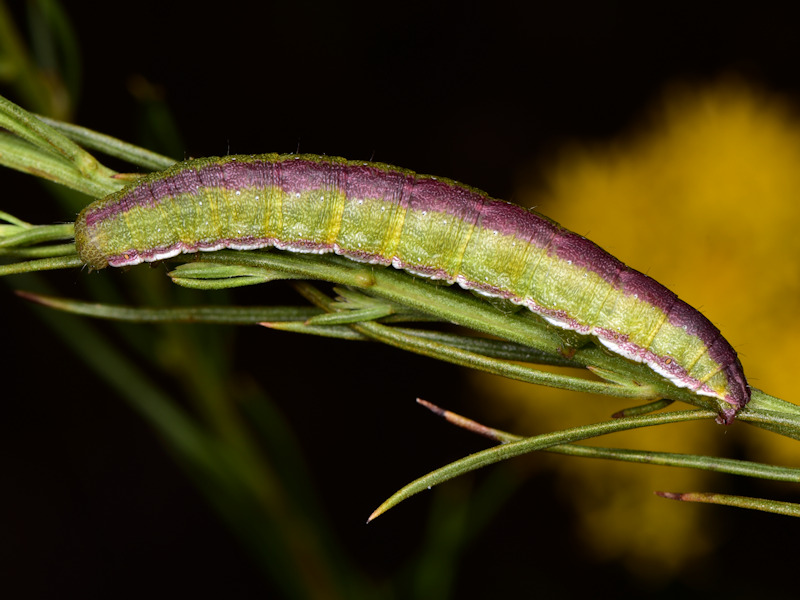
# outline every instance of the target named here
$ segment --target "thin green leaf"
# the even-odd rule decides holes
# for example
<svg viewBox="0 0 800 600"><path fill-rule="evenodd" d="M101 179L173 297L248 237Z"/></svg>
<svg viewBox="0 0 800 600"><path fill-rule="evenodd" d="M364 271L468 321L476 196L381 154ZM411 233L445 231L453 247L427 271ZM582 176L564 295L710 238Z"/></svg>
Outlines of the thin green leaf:
<svg viewBox="0 0 800 600"><path fill-rule="evenodd" d="M75 254L75 247L73 243L64 244L40 246L25 248L0 249L0 257L4 257L16 259L36 259L52 257L61 257Z"/></svg>
<svg viewBox="0 0 800 600"><path fill-rule="evenodd" d="M664 498L689 502L696 502L730 506L773 513L800 518L800 504L756 498L710 493L684 493L656 492L656 494Z"/></svg>
<svg viewBox="0 0 800 600"><path fill-rule="evenodd" d="M788 410L788 407L794 407L788 402L787 410L780 412L762 409L759 405L758 398L760 390L755 388L751 388L753 395L750 402L747 407L737 415L737 420L743 422L755 424L763 428L785 436L800 440L800 415L795 411ZM754 405L753 400L756 401Z"/></svg>
<svg viewBox="0 0 800 600"><path fill-rule="evenodd" d="M174 322L179 323L236 324L248 325L257 324L266 320L295 321L304 321L319 313L319 309L311 307L227 306L201 306L158 308L146 308L92 303L30 293L16 290L17 295L36 303L66 312L98 318L142 323Z"/></svg>
<svg viewBox="0 0 800 600"><path fill-rule="evenodd" d="M53 270L71 268L76 268L84 266L77 254L69 256L61 256L16 263L4 265L0 265L0 277L3 276L24 273L29 273L46 270Z"/></svg>
<svg viewBox="0 0 800 600"><path fill-rule="evenodd" d="M800 469L740 460L686 454L589 446L569 443L556 445L544 450L548 452L574 456L665 466L690 468L788 482L800 482ZM522 441L524 437L486 426L473 420L448 410L443 409L425 400L417 399L417 402L454 425L497 442L506 443Z"/></svg>
<svg viewBox="0 0 800 600"><path fill-rule="evenodd" d="M191 259L199 257L183 257L179 258L190 261L180 265L167 274L175 281L186 282L193 279L213 283L215 279L224 284L229 280L239 278L257 278L263 283L271 281L295 278L290 272L275 269L232 264L223 264ZM234 284L228 287L236 287Z"/></svg>
<svg viewBox="0 0 800 600"><path fill-rule="evenodd" d="M572 444L552 447L547 451L556 453L587 458L594 458L663 466L688 468L750 477L769 480L800 483L800 469L742 460L696 455L615 448L608 448Z"/></svg>
<svg viewBox="0 0 800 600"><path fill-rule="evenodd" d="M58 225L30 226L20 227L12 234L5 234L0 237L0 248L6 248L24 246L28 246L57 240L72 239L74 236L74 225L70 223Z"/></svg>
<svg viewBox="0 0 800 600"><path fill-rule="evenodd" d="M388 316L392 313L392 307L388 305L383 305L370 308L355 309L317 315L309 320L308 324L317 326L328 325L334 325L355 324L362 322L376 320Z"/></svg>
<svg viewBox="0 0 800 600"><path fill-rule="evenodd" d="M85 147L125 161L150 170L160 170L165 169L175 163L175 159L156 153L107 135L79 126L51 119L43 116L39 116L40 120L61 132L69 138Z"/></svg>
<svg viewBox="0 0 800 600"><path fill-rule="evenodd" d="M638 406L626 408L615 413L611 416L614 418L630 417L655 412L663 409L672 404L674 401L667 399L654 400L655 401Z"/></svg>
<svg viewBox="0 0 800 600"><path fill-rule="evenodd" d="M270 272L277 272L286 274L281 278L292 279L316 279L356 287L372 287L375 283L374 274L378 272L366 265L331 255L316 255L266 250L244 251L220 250L212 254L199 252L193 259L198 262L216 263L220 265L258 268Z"/></svg>
<svg viewBox="0 0 800 600"><path fill-rule="evenodd" d="M575 367L574 362L560 354L553 355L515 343L497 339L454 334L433 330L411 329L396 327L396 330L419 338L426 339L491 358L553 366L568 367Z"/></svg>
<svg viewBox="0 0 800 600"><path fill-rule="evenodd" d="M512 379L563 389L628 398L653 398L654 390L647 386L614 384L589 380L571 376L556 374L513 362L491 358L435 341L414 336L395 328L376 323L361 323L354 326L356 330L373 339L406 350L455 364L483 371Z"/></svg>
<svg viewBox="0 0 800 600"><path fill-rule="evenodd" d="M453 340L455 336L448 338L432 335L417 335L417 331L370 323L365 319L359 323L351 323L354 329L365 336L409 351L499 375L532 383L536 383L569 389L614 395L623 395L619 386L555 374L482 355L454 344L447 343L443 340ZM294 286L315 304L329 311L337 309L340 303L329 298L314 286L306 283L298 283ZM637 397L648 397L652 392L646 388L628 385L629 391ZM373 299L360 294L362 305L375 304ZM312 324L317 325L326 315L314 319ZM354 309L353 313L371 315ZM388 308L378 304L378 308ZM470 344L474 348L480 344ZM295 325L295 332L300 329Z"/></svg>
<svg viewBox="0 0 800 600"><path fill-rule="evenodd" d="M83 173L71 162L62 156L42 149L20 138L5 132L0 131L0 164L13 169L52 181L96 198L102 197L120 188L122 184L109 177L88 177Z"/></svg>
<svg viewBox="0 0 800 600"><path fill-rule="evenodd" d="M0 219L14 226L22 228L26 228L35 227L35 225L26 222L4 211L0 211Z"/></svg>
<svg viewBox="0 0 800 600"><path fill-rule="evenodd" d="M335 338L352 341L369 341L370 339L347 326L325 325L317 326L299 322L275 322L265 321L260 324L270 329L312 335L322 337Z"/></svg>
<svg viewBox="0 0 800 600"><path fill-rule="evenodd" d="M37 148L61 157L71 164L76 171L88 179L95 180L112 177L114 172L101 164L91 155L64 135L41 121L37 117L4 98L0 95L0 127L7 130L25 140Z"/></svg>
<svg viewBox="0 0 800 600"><path fill-rule="evenodd" d="M716 415L713 411L699 410L688 410L625 418L567 429L528 438L494 447L468 456L430 473L409 484L394 494L376 509L370 516L367 522L371 521L404 500L422 491L466 473L500 461L557 445L570 443L615 432L644 427L712 418Z"/></svg>

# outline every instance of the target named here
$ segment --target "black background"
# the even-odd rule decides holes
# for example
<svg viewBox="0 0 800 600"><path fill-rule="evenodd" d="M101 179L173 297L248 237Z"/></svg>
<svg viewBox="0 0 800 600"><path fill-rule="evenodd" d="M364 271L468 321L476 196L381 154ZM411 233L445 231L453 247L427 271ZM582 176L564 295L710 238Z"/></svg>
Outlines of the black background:
<svg viewBox="0 0 800 600"><path fill-rule="evenodd" d="M729 74L793 98L799 90L797 21L763 4L753 7L570 2L486 3L250 2L202 8L199 3L139 2L126 6L86 3L68 8L83 53L83 87L75 122L135 142L141 106L129 91L139 77L157 86L176 118L187 157L252 152L305 152L378 160L463 181L510 200L518 178L535 179L535 169L567 140L606 139L634 125L669 83L704 83ZM271 587L164 451L157 436L116 397L63 355L47 329L37 323L24 303L6 292L2 300L3 328L16 347L3 361L5 383L0 448L4 490L0 495L0 589L12 592L8 597L137 597L149 592L264 597ZM337 342L275 334L265 349L263 333L244 331L234 351L244 372L282 374L263 384L283 405L305 448L323 504L350 552L373 574L389 573L414 550L427 500L417 499L365 529L363 519L392 490L422 473L484 445L429 418L413 404L413 397L464 398L457 370L380 348L358 353ZM571 535L569 513L548 493L550 481L541 477L525 485L467 555L457 588L461 598L557 591L558 595L663 593L787 594L794 561L790 540L795 521L731 510L720 517L727 534L718 554L681 580L647 591L618 564L591 564ZM37 191L21 175L2 173L3 181L22 190L10 201L17 216L47 222L54 218L30 195ZM310 377L304 359L319 358L320 370ZM52 274L69 290L77 274ZM383 472L364 448L386 460ZM46 359L48 376L30 366ZM532 546L544 538L552 545L547 551ZM386 396L385 378L398 382Z"/></svg>

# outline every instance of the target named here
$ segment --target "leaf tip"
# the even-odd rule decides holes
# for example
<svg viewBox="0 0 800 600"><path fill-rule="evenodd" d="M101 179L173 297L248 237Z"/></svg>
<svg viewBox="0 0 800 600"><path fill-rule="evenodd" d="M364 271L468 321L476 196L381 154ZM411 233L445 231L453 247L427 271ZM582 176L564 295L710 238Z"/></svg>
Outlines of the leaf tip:
<svg viewBox="0 0 800 600"><path fill-rule="evenodd" d="M436 405L432 403L421 398L416 398L416 402L429 410L438 416L446 417L447 411Z"/></svg>
<svg viewBox="0 0 800 600"><path fill-rule="evenodd" d="M384 513L386 509L385 504L383 504L372 512L369 516L366 522L366 524L370 524L372 521Z"/></svg>
<svg viewBox="0 0 800 600"><path fill-rule="evenodd" d="M654 493L658 496L668 499L677 500L684 500L684 494L680 493L669 492L661 491L655 491Z"/></svg>
<svg viewBox="0 0 800 600"><path fill-rule="evenodd" d="M28 301L47 306L51 305L47 301L46 297L35 293L22 290L14 290L14 293L18 296Z"/></svg>

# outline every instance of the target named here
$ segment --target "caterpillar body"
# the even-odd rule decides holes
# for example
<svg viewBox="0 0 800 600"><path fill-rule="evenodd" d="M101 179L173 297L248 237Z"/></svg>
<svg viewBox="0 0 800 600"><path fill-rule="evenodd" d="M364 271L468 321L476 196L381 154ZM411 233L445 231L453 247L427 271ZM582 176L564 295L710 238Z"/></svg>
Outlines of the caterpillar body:
<svg viewBox="0 0 800 600"><path fill-rule="evenodd" d="M488 197L484 192L456 182L382 164L310 155L266 155L192 159L140 178L127 187L85 207L75 223L76 248L84 263L95 269L162 260L181 253L270 247L304 253L334 252L353 260L393 267L523 305L558 327L591 335L612 351L648 366L677 385L717 400L721 422L730 423L751 397L738 355L707 318L654 280L622 263L592 242L533 211Z"/></svg>

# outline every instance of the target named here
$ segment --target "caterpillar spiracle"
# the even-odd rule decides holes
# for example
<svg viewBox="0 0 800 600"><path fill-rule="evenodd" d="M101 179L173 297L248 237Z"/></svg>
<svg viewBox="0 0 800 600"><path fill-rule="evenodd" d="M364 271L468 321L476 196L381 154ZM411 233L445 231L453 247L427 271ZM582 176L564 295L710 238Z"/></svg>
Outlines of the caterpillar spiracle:
<svg viewBox="0 0 800 600"><path fill-rule="evenodd" d="M129 186L85 207L75 223L75 241L81 260L94 269L155 261L190 252L271 247L302 253L333 252L356 261L390 266L523 305L558 327L593 336L613 352L646 365L678 386L717 400L721 422L730 423L750 399L750 390L735 350L708 319L656 281L622 263L590 241L535 212L488 197L487 193L447 179L429 176L383 164L320 156L267 154L189 160L137 179Z"/></svg>

